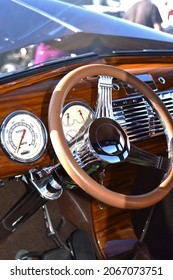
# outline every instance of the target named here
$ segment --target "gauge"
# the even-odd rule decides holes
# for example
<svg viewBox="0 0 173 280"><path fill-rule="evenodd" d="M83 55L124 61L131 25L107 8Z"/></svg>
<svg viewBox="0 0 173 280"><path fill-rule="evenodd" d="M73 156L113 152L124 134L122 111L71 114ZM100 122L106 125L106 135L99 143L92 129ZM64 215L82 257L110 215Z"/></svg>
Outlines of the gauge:
<svg viewBox="0 0 173 280"><path fill-rule="evenodd" d="M69 142L82 133L86 128L92 121L94 118L94 113L89 106L82 102L72 102L70 103L64 107L63 112L62 118L63 130L67 141Z"/></svg>
<svg viewBox="0 0 173 280"><path fill-rule="evenodd" d="M31 163L35 161L40 158L45 150L47 144L48 138L46 129L44 125L40 119L33 114L27 111L22 110L16 111L7 116L4 120L1 127L0 137L2 146L4 150L9 157L11 159L20 163Z"/></svg>

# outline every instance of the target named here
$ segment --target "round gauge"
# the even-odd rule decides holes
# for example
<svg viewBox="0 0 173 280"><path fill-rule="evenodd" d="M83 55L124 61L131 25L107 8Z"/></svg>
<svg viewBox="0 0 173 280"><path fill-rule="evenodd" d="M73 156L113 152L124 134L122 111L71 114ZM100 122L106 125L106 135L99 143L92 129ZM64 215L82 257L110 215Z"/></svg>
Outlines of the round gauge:
<svg viewBox="0 0 173 280"><path fill-rule="evenodd" d="M85 104L86 103L78 102L73 102L71 103L70 103L64 107L63 112L62 118L63 130L67 141L69 142L82 133L86 128L92 121L94 118L94 114L90 107Z"/></svg>
<svg viewBox="0 0 173 280"><path fill-rule="evenodd" d="M7 116L2 123L0 135L2 147L9 157L11 159L20 163L30 163L35 161L41 157L46 147L48 139L46 129L44 125L39 118L38 118L33 114L27 111L22 110L20 111L16 111Z"/></svg>

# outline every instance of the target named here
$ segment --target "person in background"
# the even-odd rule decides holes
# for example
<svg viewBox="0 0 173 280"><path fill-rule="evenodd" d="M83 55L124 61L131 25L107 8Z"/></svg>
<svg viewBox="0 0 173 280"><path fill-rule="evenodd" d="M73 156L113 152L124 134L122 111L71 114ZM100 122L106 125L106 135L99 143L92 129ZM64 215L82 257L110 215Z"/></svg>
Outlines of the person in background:
<svg viewBox="0 0 173 280"><path fill-rule="evenodd" d="M168 20L170 25L173 26L173 4L172 2L170 9L168 13Z"/></svg>
<svg viewBox="0 0 173 280"><path fill-rule="evenodd" d="M147 26L148 27L153 28L157 30L163 31L161 24L162 22L163 21L159 11L158 7L151 2L151 0L140 0L130 7L127 11L124 16L125 19L130 21L136 23Z"/></svg>
<svg viewBox="0 0 173 280"><path fill-rule="evenodd" d="M36 49L34 60L34 64L38 64L46 61L51 60L69 55L69 54L61 50L60 50L54 46L50 44L43 43L39 43Z"/></svg>

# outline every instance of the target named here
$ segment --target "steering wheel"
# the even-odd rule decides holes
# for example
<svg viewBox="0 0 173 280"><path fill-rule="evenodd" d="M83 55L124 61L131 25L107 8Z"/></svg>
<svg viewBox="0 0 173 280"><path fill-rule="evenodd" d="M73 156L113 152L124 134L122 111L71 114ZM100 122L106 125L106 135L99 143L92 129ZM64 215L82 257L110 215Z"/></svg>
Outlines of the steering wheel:
<svg viewBox="0 0 173 280"><path fill-rule="evenodd" d="M172 161L173 157L173 146L172 142L173 136L173 124L172 119L164 104L156 94L152 90L152 89L136 77L128 72L113 66L98 64L93 64L91 65L83 66L75 69L64 76L55 88L50 100L48 117L50 136L54 150L60 162L68 174L78 186L93 197L111 206L112 206L124 209L137 209L149 207L163 199L171 190L173 186L173 165ZM168 149L168 156L170 160L169 170L165 175L160 185L150 192L140 195L125 195L112 191L98 183L87 174L79 165L74 158L70 150L64 135L61 117L65 98L72 87L82 79L91 76L97 76L95 75L101 76L114 77L132 85L145 95L151 104L153 105L157 112L164 128L166 136ZM100 122L102 122L101 118Z"/></svg>

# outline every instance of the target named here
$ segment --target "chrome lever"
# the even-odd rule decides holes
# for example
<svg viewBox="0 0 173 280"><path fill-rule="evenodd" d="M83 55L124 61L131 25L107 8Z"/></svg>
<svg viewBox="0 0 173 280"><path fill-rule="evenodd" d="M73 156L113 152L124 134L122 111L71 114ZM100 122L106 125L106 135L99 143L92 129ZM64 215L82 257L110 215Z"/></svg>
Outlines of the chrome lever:
<svg viewBox="0 0 173 280"><path fill-rule="evenodd" d="M45 205L42 206L42 207L44 218L47 234L47 236L51 238L53 240L57 247L62 247L62 246L59 241L56 235L56 233L53 227L50 217L47 206Z"/></svg>
<svg viewBox="0 0 173 280"><path fill-rule="evenodd" d="M44 218L47 234L47 236L51 238L54 242L58 248L63 248L69 251L70 251L69 247L62 241L59 235L58 230L58 229L55 231L54 227L53 227L51 219L49 213L48 209L45 203L42 207Z"/></svg>

